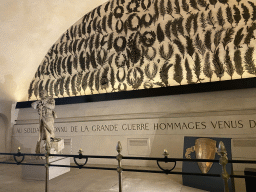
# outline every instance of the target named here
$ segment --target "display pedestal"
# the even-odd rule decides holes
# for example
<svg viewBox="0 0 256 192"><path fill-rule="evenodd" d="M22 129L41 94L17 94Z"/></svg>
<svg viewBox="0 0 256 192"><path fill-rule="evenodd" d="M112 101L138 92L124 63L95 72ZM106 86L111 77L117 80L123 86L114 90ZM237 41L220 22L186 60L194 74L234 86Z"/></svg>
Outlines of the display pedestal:
<svg viewBox="0 0 256 192"><path fill-rule="evenodd" d="M46 168L43 166L39 166L23 165L22 168L22 177L23 179L38 180L45 180ZM61 175L70 171L70 167L58 167L50 166L49 169L49 180L50 180ZM52 157L54 158L49 158L49 163L51 164L66 165L70 165L70 158L56 157ZM26 163L37 164L45 164L47 160L43 159L41 160L27 160Z"/></svg>

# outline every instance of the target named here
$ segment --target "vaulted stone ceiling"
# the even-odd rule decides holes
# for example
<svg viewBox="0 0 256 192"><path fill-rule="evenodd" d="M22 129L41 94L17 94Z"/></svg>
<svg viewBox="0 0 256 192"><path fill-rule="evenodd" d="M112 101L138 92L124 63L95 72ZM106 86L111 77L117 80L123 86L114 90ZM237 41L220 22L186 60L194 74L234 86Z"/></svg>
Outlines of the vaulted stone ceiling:
<svg viewBox="0 0 256 192"><path fill-rule="evenodd" d="M0 101L8 100L19 101L23 101L27 100L27 93L29 85L38 67L45 55L53 44L67 29L88 12L92 10L96 7L107 1L105 0L95 0L91 1L87 0L19 0L0 0L0 42L1 40L0 49Z"/></svg>

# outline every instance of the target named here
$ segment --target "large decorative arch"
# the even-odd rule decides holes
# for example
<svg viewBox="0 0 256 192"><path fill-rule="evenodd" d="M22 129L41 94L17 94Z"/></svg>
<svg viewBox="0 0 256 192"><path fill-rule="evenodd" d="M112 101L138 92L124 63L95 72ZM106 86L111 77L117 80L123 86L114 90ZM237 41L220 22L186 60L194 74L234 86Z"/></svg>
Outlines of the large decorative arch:
<svg viewBox="0 0 256 192"><path fill-rule="evenodd" d="M254 46L256 42L254 34L256 29L256 3L252 1L238 0L161 0L111 0L91 11L69 28L50 49L39 66L34 78L31 82L28 92L28 99L34 99L38 98L40 90L45 89L52 97L65 97L123 91L182 85L254 77L256 70L254 58L255 54Z"/></svg>

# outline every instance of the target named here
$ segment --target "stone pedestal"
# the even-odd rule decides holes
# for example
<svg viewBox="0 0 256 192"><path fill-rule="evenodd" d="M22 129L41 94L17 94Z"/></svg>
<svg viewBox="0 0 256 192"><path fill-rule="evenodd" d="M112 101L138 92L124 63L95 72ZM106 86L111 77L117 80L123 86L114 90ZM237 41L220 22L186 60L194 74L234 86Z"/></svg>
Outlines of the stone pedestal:
<svg viewBox="0 0 256 192"><path fill-rule="evenodd" d="M60 139L60 141L53 141L51 142L51 146L52 148L50 153L53 154L57 154L61 153L61 152L64 148L64 139Z"/></svg>
<svg viewBox="0 0 256 192"><path fill-rule="evenodd" d="M23 165L22 168L22 177L23 179L38 180L45 180L46 168L43 166L39 166ZM58 167L50 166L49 169L49 180L50 180L61 175L70 171L70 168L68 167ZM66 165L70 165L70 158L56 157L54 157L49 159L50 164ZM44 159L40 160L28 160L25 162L29 163L40 164L45 164L46 160Z"/></svg>

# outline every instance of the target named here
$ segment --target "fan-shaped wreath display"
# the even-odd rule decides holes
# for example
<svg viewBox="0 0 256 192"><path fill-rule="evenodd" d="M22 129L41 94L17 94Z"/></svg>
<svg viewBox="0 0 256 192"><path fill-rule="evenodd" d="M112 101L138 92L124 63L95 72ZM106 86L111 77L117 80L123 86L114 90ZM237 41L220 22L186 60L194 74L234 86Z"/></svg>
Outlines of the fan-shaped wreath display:
<svg viewBox="0 0 256 192"><path fill-rule="evenodd" d="M45 89L52 97L63 97L142 89L227 80L252 77L256 75L255 57L256 5L255 1L239 0L214 0L111 0L88 13L66 31L50 49L43 60L29 86L28 95L28 100L38 98L40 90Z"/></svg>

